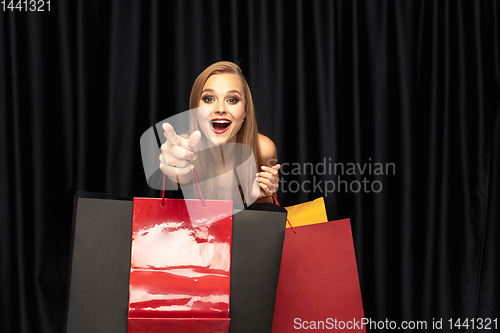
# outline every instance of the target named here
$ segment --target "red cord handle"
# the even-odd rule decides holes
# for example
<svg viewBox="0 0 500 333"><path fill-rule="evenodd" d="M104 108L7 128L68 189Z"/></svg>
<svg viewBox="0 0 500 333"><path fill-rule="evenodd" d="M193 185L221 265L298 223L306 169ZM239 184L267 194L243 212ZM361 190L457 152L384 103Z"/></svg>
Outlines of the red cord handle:
<svg viewBox="0 0 500 333"><path fill-rule="evenodd" d="M201 200L204 209L205 208L206 208L205 200L204 199L198 179L194 166L193 167L193 172L196 182L199 196Z"/></svg>
<svg viewBox="0 0 500 333"><path fill-rule="evenodd" d="M164 173L163 176L163 181L162 196L162 202L161 207L165 206L164 205L165 199L165 181L166 177Z"/></svg>
<svg viewBox="0 0 500 333"><path fill-rule="evenodd" d="M296 232L288 219L287 217L287 221L290 226L291 229L295 234ZM276 203L279 207L280 205L275 195L273 193L272 195L273 197L276 202Z"/></svg>
<svg viewBox="0 0 500 333"><path fill-rule="evenodd" d="M195 170L193 165L193 172L195 179L198 191L198 192L203 208L206 208L205 200L199 184L198 178ZM165 184L166 176L167 175L163 174L163 181L162 198L162 202L161 207L165 206L164 205L165 199Z"/></svg>

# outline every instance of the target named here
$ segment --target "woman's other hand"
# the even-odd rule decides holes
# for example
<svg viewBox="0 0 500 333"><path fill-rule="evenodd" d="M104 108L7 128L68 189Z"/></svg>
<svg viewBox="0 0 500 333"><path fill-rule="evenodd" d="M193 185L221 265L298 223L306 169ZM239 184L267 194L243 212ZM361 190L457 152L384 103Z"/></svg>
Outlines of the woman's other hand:
<svg viewBox="0 0 500 333"><path fill-rule="evenodd" d="M257 174L257 178L259 183L260 189L259 199L270 198L276 191L279 186L279 170L281 166L279 163L271 167L266 166L262 166L262 171Z"/></svg>
<svg viewBox="0 0 500 333"><path fill-rule="evenodd" d="M197 147L201 138L201 133L198 131L193 132L189 137L187 135L183 136L177 135L173 127L168 123L163 123L164 134L167 140L161 147L161 153L159 157L160 163L160 168L165 175L171 180L177 183L185 183L190 181L192 177L192 162L196 157Z"/></svg>

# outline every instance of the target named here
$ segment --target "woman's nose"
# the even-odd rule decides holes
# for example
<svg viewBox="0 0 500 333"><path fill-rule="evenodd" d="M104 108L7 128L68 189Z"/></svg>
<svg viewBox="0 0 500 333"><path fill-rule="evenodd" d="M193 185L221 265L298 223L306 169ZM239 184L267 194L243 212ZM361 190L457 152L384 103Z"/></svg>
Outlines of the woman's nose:
<svg viewBox="0 0 500 333"><path fill-rule="evenodd" d="M218 101L216 106L215 111L217 113L225 113L226 111L224 110L224 106L222 101Z"/></svg>

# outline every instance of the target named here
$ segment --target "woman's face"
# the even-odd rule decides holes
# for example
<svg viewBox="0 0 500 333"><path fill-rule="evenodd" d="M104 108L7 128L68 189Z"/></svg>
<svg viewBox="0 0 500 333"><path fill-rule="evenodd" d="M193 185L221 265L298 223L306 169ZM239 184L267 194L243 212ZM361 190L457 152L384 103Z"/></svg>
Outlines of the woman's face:
<svg viewBox="0 0 500 333"><path fill-rule="evenodd" d="M209 77L203 87L199 103L198 120L201 129L207 138L215 144L232 143L236 142L237 135L243 123L245 116L245 104L244 87L239 76L232 74L216 74Z"/></svg>

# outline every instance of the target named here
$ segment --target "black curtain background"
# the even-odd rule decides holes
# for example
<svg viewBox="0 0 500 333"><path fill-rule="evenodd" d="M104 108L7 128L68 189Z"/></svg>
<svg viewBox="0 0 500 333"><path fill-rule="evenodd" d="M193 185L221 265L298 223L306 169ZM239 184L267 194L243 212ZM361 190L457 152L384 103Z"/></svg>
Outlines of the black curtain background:
<svg viewBox="0 0 500 333"><path fill-rule="evenodd" d="M308 173L300 175L281 175L285 181L354 181L380 181L383 186L381 193L310 192L291 193L292 188L283 185L279 198L287 206L325 195L329 220L351 217L365 316L374 320L421 320L444 319L444 332L449 318L498 318L499 197L500 89L500 5L497 1L151 1L52 1L50 12L0 12L0 324L3 332L63 332L74 189L132 196L153 196L142 171L139 136L153 124L188 108L188 97L195 78L208 65L221 59L239 63L250 83L260 124L278 147L279 160L291 171L293 163L321 163L325 158L332 163L395 163L394 175L348 175Z"/></svg>

